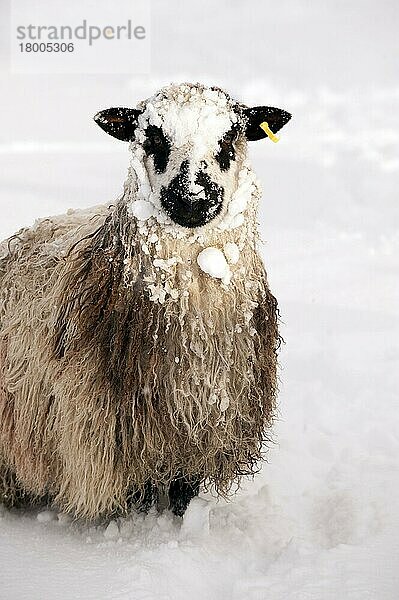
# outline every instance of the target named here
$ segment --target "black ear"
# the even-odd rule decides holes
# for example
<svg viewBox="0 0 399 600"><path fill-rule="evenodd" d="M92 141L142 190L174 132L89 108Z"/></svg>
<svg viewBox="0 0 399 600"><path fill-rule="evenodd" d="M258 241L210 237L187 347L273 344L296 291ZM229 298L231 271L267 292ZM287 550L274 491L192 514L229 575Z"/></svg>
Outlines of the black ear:
<svg viewBox="0 0 399 600"><path fill-rule="evenodd" d="M246 137L250 141L255 141L267 137L266 132L259 126L266 121L273 134L281 129L291 118L291 114L281 109L272 107L263 106L244 108L244 118L246 123L245 130Z"/></svg>
<svg viewBox="0 0 399 600"><path fill-rule="evenodd" d="M137 126L137 119L141 112L140 110L128 108L118 107L116 108L111 108L100 111L94 117L95 122L108 134L122 141L129 141L133 139L135 129Z"/></svg>

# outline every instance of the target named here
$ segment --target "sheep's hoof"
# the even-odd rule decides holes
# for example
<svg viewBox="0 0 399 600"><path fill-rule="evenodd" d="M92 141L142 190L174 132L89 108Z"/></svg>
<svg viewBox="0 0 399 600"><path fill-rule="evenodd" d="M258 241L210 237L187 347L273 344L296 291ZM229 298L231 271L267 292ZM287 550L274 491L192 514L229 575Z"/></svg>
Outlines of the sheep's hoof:
<svg viewBox="0 0 399 600"><path fill-rule="evenodd" d="M183 516L192 498L199 494L200 480L196 478L190 478L180 477L171 482L169 489L169 509L177 516Z"/></svg>

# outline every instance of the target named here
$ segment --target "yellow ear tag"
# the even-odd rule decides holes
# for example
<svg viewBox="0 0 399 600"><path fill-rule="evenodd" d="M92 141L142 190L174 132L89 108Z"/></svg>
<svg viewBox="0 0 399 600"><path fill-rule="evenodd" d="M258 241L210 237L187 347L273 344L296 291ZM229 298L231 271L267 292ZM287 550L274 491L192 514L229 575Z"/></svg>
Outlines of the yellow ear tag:
<svg viewBox="0 0 399 600"><path fill-rule="evenodd" d="M276 136L271 130L269 127L268 123L265 121L260 124L260 126L271 140L275 143L277 143L280 139L280 137Z"/></svg>

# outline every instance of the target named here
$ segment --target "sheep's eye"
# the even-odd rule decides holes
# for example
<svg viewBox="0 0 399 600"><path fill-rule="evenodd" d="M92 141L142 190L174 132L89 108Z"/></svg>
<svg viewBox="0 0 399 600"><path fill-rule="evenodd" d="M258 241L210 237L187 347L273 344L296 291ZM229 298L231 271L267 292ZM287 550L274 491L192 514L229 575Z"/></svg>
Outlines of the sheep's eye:
<svg viewBox="0 0 399 600"><path fill-rule="evenodd" d="M146 130L146 139L143 146L148 156L153 156L154 165L157 172L161 173L165 171L169 157L171 148L171 144L164 134L162 129L153 125L149 125Z"/></svg>
<svg viewBox="0 0 399 600"><path fill-rule="evenodd" d="M234 142L236 138L236 136L234 132L228 132L223 138L221 142L221 145L226 147L231 146Z"/></svg>
<svg viewBox="0 0 399 600"><path fill-rule="evenodd" d="M232 129L225 134L219 143L219 151L216 155L216 159L222 171L225 171L229 169L232 160L235 160L235 152L234 143L237 138L237 132Z"/></svg>
<svg viewBox="0 0 399 600"><path fill-rule="evenodd" d="M155 126L150 125L146 130L146 139L144 145L147 152L150 153L153 148L162 146L167 145L168 141L160 128Z"/></svg>

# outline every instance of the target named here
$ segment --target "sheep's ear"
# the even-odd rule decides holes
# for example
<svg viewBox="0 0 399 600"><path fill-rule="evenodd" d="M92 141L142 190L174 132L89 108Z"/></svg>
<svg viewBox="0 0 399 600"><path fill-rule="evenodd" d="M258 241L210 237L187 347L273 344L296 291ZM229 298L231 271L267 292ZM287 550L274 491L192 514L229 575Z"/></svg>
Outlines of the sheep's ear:
<svg viewBox="0 0 399 600"><path fill-rule="evenodd" d="M264 106L245 108L244 111L244 116L246 124L245 129L245 134L248 140L255 141L267 137L267 133L260 127L261 123L266 122L273 133L275 133L281 129L291 118L291 114L279 108Z"/></svg>
<svg viewBox="0 0 399 600"><path fill-rule="evenodd" d="M129 141L133 139L135 129L138 123L138 118L141 112L140 110L120 107L116 107L103 110L97 113L94 117L95 122L108 134L122 141Z"/></svg>

